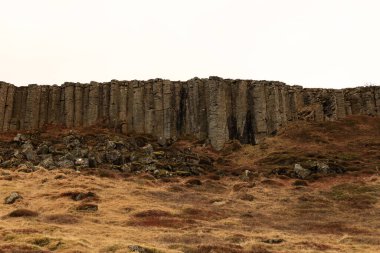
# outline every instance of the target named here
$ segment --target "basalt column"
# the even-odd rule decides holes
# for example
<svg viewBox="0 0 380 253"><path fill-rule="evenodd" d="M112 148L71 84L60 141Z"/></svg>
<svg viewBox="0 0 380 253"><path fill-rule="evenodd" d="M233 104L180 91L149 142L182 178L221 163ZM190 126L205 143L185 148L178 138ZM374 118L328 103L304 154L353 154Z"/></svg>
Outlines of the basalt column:
<svg viewBox="0 0 380 253"><path fill-rule="evenodd" d="M0 117L0 130L3 131L4 116L6 100L7 98L7 93L8 87L9 85L4 83L0 83Z"/></svg>
<svg viewBox="0 0 380 253"><path fill-rule="evenodd" d="M75 106L74 99L74 94L75 88L74 84L68 83L67 83L63 86L64 90L64 118L65 126L69 128L73 127L74 125L74 115L75 111L74 110Z"/></svg>
<svg viewBox="0 0 380 253"><path fill-rule="evenodd" d="M156 80L153 84L153 89L154 109L154 135L158 137L159 138L163 138L164 136L164 123L163 102L163 89L162 80Z"/></svg>
<svg viewBox="0 0 380 253"><path fill-rule="evenodd" d="M120 88L119 109L119 117L118 115L119 121L120 131L123 133L127 133L127 115L128 87L126 83L124 82L123 81L120 85L119 90Z"/></svg>
<svg viewBox="0 0 380 253"><path fill-rule="evenodd" d="M83 117L84 113L83 108L83 85L79 84L75 84L74 89L74 123L73 123L75 127L80 127L84 125L83 122Z"/></svg>
<svg viewBox="0 0 380 253"><path fill-rule="evenodd" d="M60 120L61 96L61 87L57 86L58 85L54 85L49 87L49 96L48 105L47 118L48 116L47 122L48 124L52 124L57 125L61 124Z"/></svg>
<svg viewBox="0 0 380 253"><path fill-rule="evenodd" d="M19 88L15 88L15 91L13 101L12 117L10 121L9 130L13 131L21 129L21 120L23 117L23 113L24 113L23 109L25 109L25 102L27 91L27 87L17 87Z"/></svg>
<svg viewBox="0 0 380 253"><path fill-rule="evenodd" d="M247 81L239 81L232 84L232 95L231 99L233 108L233 115L230 119L229 122L233 121L232 128L236 128L236 138L243 143L249 143L249 138L245 137L244 131L247 121L248 106L247 95ZM231 129L230 132L230 137L231 135ZM231 123L228 124L231 126Z"/></svg>
<svg viewBox="0 0 380 253"><path fill-rule="evenodd" d="M158 138L163 145L167 140L189 137L209 141L215 149L222 149L227 140L236 139L243 143L256 144L265 137L272 134L291 121L301 120L314 121L325 121L341 119L349 115L363 115L380 116L380 86L339 89L305 89L300 86L289 86L280 82L223 79L216 77L205 79L195 78L185 82L157 79L145 81L114 81L103 83L91 82L90 84L66 83L61 86L33 85L19 87L0 81L0 132L43 129L46 124L74 128L97 126L106 127L122 133L150 134Z"/></svg>
<svg viewBox="0 0 380 253"><path fill-rule="evenodd" d="M41 86L38 86L34 84L28 86L27 92L26 105L23 125L23 129L28 130L38 129L39 125L39 112L40 96Z"/></svg>
<svg viewBox="0 0 380 253"><path fill-rule="evenodd" d="M268 130L267 121L268 123L267 115L267 111L266 92L265 85L261 83L254 83L253 85L253 89L251 90L252 94L253 102L253 107L252 109L253 113L253 117L255 136L255 143L257 143L261 141L261 139L267 135Z"/></svg>
<svg viewBox="0 0 380 253"><path fill-rule="evenodd" d="M144 83L142 82L137 81L133 81L132 85L133 89L133 102L132 113L133 121L132 119L133 124L132 128L134 132L143 134L144 132L145 134L145 129L144 100Z"/></svg>
<svg viewBox="0 0 380 253"><path fill-rule="evenodd" d="M44 86L40 86L40 94L39 113L39 128L43 128L47 123L48 118L48 114L49 94L49 89L50 87L46 85L42 85Z"/></svg>
<svg viewBox="0 0 380 253"><path fill-rule="evenodd" d="M15 90L16 90L15 86L11 85L9 86L8 87L7 92L5 105L4 112L4 118L2 128L3 131L9 131L10 129L12 112L13 110L13 105Z"/></svg>
<svg viewBox="0 0 380 253"><path fill-rule="evenodd" d="M110 126L115 129L118 127L119 123L119 110L120 102L119 104L120 98L120 91L119 82L112 80L110 86L110 103L109 110Z"/></svg>
<svg viewBox="0 0 380 253"><path fill-rule="evenodd" d="M342 90L336 90L334 96L335 96L336 106L337 114L337 118L342 119L340 118L344 118L346 115L345 103L344 94Z"/></svg>
<svg viewBox="0 0 380 253"><path fill-rule="evenodd" d="M173 113L171 105L172 103L171 99L172 95L171 83L168 79L163 81L162 90L162 96L163 102L162 100L163 106L163 137L166 141L167 140L171 138L171 130L172 132L171 125L171 121L172 119L171 114Z"/></svg>
<svg viewBox="0 0 380 253"><path fill-rule="evenodd" d="M209 80L208 85L208 98L209 102L208 107L208 136L212 145L217 151L223 148L225 142L228 138L227 118L226 105L225 101L226 97L226 84L222 81L218 79L214 78Z"/></svg>
<svg viewBox="0 0 380 253"><path fill-rule="evenodd" d="M279 92L278 88L276 84L266 85L266 96L267 112L266 110L267 116L267 130L269 134L275 134L281 124L280 107L280 99Z"/></svg>
<svg viewBox="0 0 380 253"><path fill-rule="evenodd" d="M95 125L97 123L100 112L99 101L100 103L100 86L99 84L95 82L91 82L89 86L88 106L87 121L87 126Z"/></svg>
<svg viewBox="0 0 380 253"><path fill-rule="evenodd" d="M373 87L374 98L376 106L377 114L379 117L380 115L380 87Z"/></svg>

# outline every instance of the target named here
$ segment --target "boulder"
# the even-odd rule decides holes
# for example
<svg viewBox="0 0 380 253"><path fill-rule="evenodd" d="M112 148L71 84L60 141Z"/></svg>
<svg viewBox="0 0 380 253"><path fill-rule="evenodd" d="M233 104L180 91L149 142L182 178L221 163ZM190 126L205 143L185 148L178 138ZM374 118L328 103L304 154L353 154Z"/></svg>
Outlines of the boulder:
<svg viewBox="0 0 380 253"><path fill-rule="evenodd" d="M147 146L142 147L142 151L147 154L150 155L154 152L153 146L150 144L145 145Z"/></svg>
<svg viewBox="0 0 380 253"><path fill-rule="evenodd" d="M74 167L74 162L70 160L66 159L63 159L61 160L56 163L59 168L70 168Z"/></svg>
<svg viewBox="0 0 380 253"><path fill-rule="evenodd" d="M39 163L39 165L45 168L50 169L54 168L55 166L54 160L53 160L52 156L49 156Z"/></svg>
<svg viewBox="0 0 380 253"><path fill-rule="evenodd" d="M106 152L105 156L107 161L110 163L115 164L121 165L123 162L121 161L122 159L121 153L117 150L113 150Z"/></svg>
<svg viewBox="0 0 380 253"><path fill-rule="evenodd" d="M77 166L85 168L89 167L89 159L85 158L77 158L74 163Z"/></svg>
<svg viewBox="0 0 380 253"><path fill-rule="evenodd" d="M18 199L22 199L22 197L19 193L15 192L12 192L11 194L4 199L4 203L7 204L11 204L15 203Z"/></svg>
<svg viewBox="0 0 380 253"><path fill-rule="evenodd" d="M18 142L23 142L28 140L28 139L25 135L18 133L13 139L13 141Z"/></svg>
<svg viewBox="0 0 380 253"><path fill-rule="evenodd" d="M97 166L97 161L94 157L90 157L89 159L88 157L88 164L89 168L96 168Z"/></svg>
<svg viewBox="0 0 380 253"><path fill-rule="evenodd" d="M21 164L17 167L17 171L19 172L30 173L34 171L35 169L33 165L33 164L30 163L30 162L26 162Z"/></svg>
<svg viewBox="0 0 380 253"><path fill-rule="evenodd" d="M38 155L48 154L49 152L49 146L45 144L43 144L39 146L38 147L36 151Z"/></svg>
<svg viewBox="0 0 380 253"><path fill-rule="evenodd" d="M305 179L311 175L311 171L302 167L300 164L295 164L294 167L294 171L297 177L302 178L300 179Z"/></svg>
<svg viewBox="0 0 380 253"><path fill-rule="evenodd" d="M137 245L129 245L128 247L130 251L140 253L152 253L155 252L147 248Z"/></svg>
<svg viewBox="0 0 380 253"><path fill-rule="evenodd" d="M89 212L94 212L98 211L98 205L89 203L85 203L83 204L82 204L78 206L77 206L76 210L78 211Z"/></svg>
<svg viewBox="0 0 380 253"><path fill-rule="evenodd" d="M33 162L35 163L39 161L39 158L36 151L34 149L33 145L30 143L27 143L23 144L21 148L22 148L22 153L28 161Z"/></svg>

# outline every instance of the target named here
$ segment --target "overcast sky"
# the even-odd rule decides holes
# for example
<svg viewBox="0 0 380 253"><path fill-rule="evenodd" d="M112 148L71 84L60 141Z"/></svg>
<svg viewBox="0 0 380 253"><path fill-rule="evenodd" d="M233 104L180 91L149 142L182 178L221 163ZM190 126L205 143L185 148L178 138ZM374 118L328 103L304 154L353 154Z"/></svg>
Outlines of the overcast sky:
<svg viewBox="0 0 380 253"><path fill-rule="evenodd" d="M201 78L213 75L228 78L277 80L306 87L348 87L369 84L380 84L380 0L374 0L97 0L0 0L0 80L20 85L33 83L44 84L60 84L66 81L84 82L99 81L162 78L174 80L186 80L196 76Z"/></svg>

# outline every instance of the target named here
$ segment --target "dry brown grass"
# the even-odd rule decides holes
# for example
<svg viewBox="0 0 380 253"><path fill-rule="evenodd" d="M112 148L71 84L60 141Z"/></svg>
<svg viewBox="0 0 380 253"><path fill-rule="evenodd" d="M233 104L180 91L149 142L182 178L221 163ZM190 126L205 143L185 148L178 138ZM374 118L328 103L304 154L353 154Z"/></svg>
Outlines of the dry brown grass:
<svg viewBox="0 0 380 253"><path fill-rule="evenodd" d="M113 179L85 175L66 171L66 178L59 180L53 178L61 172L54 171L37 171L32 173L10 172L19 179L12 181L0 180L1 195L14 191L20 192L24 198L22 202L11 205L2 205L0 211L0 252L22 252L22 248L36 252L52 251L61 252L128 252L128 245L140 245L163 252L279 252L378 252L380 246L375 243L380 235L379 202L375 201L362 210L346 204L356 199L356 195L362 196L369 194L378 201L380 182L379 176L365 175L358 177L347 175L336 178L326 178L296 190L293 184L296 180L282 179L271 180L281 183L281 186L265 181L269 179L258 178L252 182L245 182L238 178L223 178L217 181L210 181L210 192L207 181L196 187L186 187L186 179L180 179L173 183L154 181L135 176L127 180L121 178ZM89 204L86 200L74 201L69 193L90 192L96 193L98 210L90 212L77 212L77 205ZM13 210L38 210L39 215L35 217L7 217ZM279 237L286 241L279 244L263 243ZM242 199L245 194L255 197L249 201ZM183 185L180 192L168 190ZM44 184L39 184L44 177L48 179Z"/></svg>
<svg viewBox="0 0 380 253"><path fill-rule="evenodd" d="M217 169L208 175L191 178L178 178L167 180L156 179L143 174L125 177L113 171L98 171L92 175L89 170L80 173L70 170L40 170L30 173L0 170L0 197L8 196L12 192L18 192L23 196L23 200L10 205L0 204L0 252L130 252L129 245L139 245L155 252L187 252L191 253L212 252L263 253L362 252L374 253L380 252L380 191L380 175L374 169L379 162L380 132L379 122L374 119L351 118L341 122L334 122L327 125L306 123L301 131L295 126L289 126L288 131L266 140L261 145L244 147L219 159L219 153L187 141L177 142L177 148L191 147L212 157L218 162ZM297 159L324 158L334 159L356 173L347 173L306 182L268 174L270 170L279 166L287 167ZM38 216L28 217L26 209L37 212ZM7 215L16 210L24 210L14 217ZM247 177L241 177L245 170L253 172ZM80 206L85 206L85 211L77 211ZM370 168L374 170L370 173L362 173ZM91 209L91 205L97 206L97 210Z"/></svg>

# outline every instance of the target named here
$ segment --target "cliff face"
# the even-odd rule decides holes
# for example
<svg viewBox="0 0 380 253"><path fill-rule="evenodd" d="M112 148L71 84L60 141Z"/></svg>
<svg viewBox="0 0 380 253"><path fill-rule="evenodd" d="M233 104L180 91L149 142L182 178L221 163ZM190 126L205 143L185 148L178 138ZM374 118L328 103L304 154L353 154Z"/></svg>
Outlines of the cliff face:
<svg viewBox="0 0 380 253"><path fill-rule="evenodd" d="M244 143L257 144L263 137L273 134L289 121L301 120L322 121L336 120L352 114L380 116L380 86L354 88L337 90L331 89L305 89L300 86L289 86L280 82L222 79L214 76L208 79L194 79L184 82L176 82L159 79L144 81L114 81L103 83L90 82L90 84L66 83L61 86L30 85L26 87L20 87L0 82L0 131L32 130L42 128L45 124L62 125L69 128L102 125L126 133L140 133L151 134L163 140L176 139L182 136L192 136L199 139L208 139L215 149L221 149L227 140L236 139Z"/></svg>

